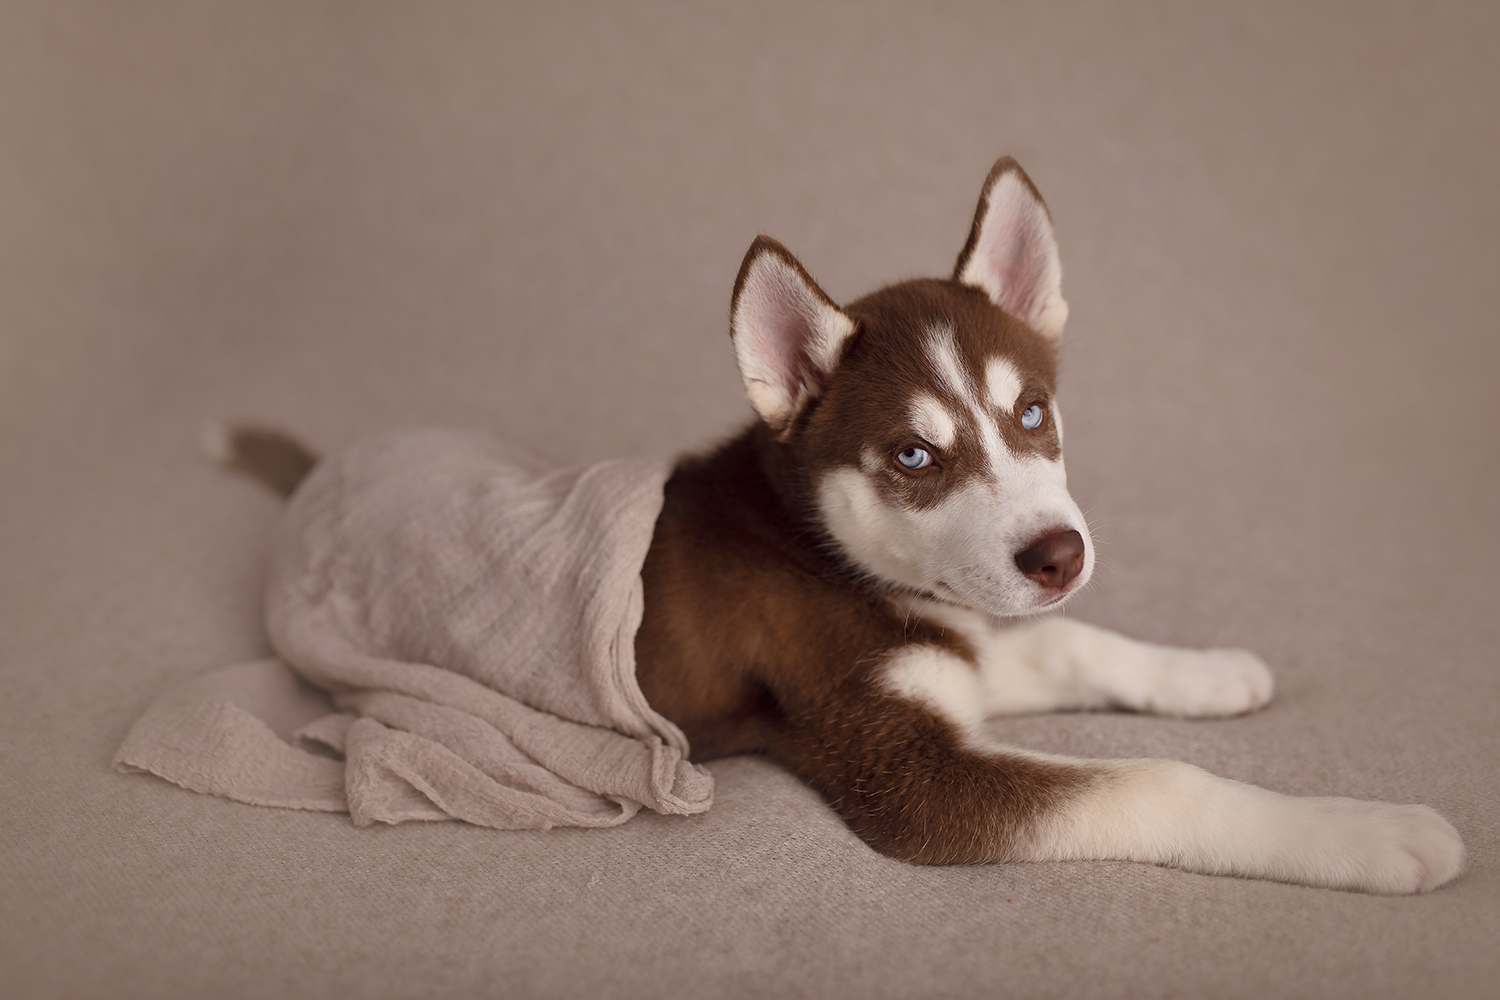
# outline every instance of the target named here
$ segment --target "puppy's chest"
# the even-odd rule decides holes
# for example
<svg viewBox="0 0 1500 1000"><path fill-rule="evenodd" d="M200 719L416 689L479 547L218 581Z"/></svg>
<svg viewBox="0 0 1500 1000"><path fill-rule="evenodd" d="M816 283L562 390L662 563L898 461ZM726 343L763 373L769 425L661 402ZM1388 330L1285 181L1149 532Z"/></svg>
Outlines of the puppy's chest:
<svg viewBox="0 0 1500 1000"><path fill-rule="evenodd" d="M764 728L804 713L827 713L829 705L881 695L886 664L893 654L910 647L928 648L964 662L972 653L961 633L909 613L830 564L788 556L787 548L767 543L765 531L729 531L721 521L709 526L670 501L659 523L642 574L645 585L645 611L636 642L637 670L643 692L652 706L683 727L697 748L709 733L721 752L758 749L765 740Z"/></svg>

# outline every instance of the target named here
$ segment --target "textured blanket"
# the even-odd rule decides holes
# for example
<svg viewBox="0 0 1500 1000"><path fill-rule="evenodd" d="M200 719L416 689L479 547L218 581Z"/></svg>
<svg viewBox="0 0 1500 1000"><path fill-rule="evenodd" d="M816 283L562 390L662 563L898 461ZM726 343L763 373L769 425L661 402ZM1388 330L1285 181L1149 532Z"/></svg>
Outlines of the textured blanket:
<svg viewBox="0 0 1500 1000"><path fill-rule="evenodd" d="M457 432L418 431L377 438L320 463L291 499L274 534L266 599L268 631L277 659L224 668L167 692L138 721L115 758L121 770L148 771L188 788L258 805L349 812L356 824L451 818L504 829L615 825L646 807L665 814L701 813L712 801L712 777L687 761L688 745L679 729L648 706L635 679L634 640L644 609L640 571L661 506L667 463L611 461L580 469L544 471L490 439Z"/></svg>

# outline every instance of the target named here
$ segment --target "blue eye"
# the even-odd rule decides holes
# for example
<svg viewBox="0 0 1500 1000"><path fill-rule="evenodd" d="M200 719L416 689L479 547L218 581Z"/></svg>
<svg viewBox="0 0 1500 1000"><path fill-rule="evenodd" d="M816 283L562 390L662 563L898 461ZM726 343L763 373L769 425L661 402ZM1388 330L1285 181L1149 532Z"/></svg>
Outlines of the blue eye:
<svg viewBox="0 0 1500 1000"><path fill-rule="evenodd" d="M929 452L919 447L910 447L897 454L897 460L902 466L910 470L915 470L927 467L933 464L933 459Z"/></svg>
<svg viewBox="0 0 1500 1000"><path fill-rule="evenodd" d="M1044 412L1041 406L1037 404L1032 404L1023 411L1021 415L1021 423L1024 428L1030 430L1035 429L1042 423Z"/></svg>

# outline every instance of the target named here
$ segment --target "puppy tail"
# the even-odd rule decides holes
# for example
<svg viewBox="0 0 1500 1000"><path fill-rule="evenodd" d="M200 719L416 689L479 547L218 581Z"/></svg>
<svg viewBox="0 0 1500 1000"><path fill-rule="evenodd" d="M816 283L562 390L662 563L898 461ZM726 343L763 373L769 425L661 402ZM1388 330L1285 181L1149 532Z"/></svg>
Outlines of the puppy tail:
<svg viewBox="0 0 1500 1000"><path fill-rule="evenodd" d="M200 444L205 454L218 464L252 477L279 495L289 497L318 461L319 456L300 442L286 434L265 428L233 426L222 422L209 422L201 429Z"/></svg>

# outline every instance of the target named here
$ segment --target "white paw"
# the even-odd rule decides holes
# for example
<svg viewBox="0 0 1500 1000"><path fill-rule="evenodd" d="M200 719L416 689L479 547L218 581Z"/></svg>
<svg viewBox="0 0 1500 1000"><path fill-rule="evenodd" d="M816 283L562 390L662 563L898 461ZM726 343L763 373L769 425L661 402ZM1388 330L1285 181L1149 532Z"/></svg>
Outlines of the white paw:
<svg viewBox="0 0 1500 1000"><path fill-rule="evenodd" d="M1380 894L1411 894L1429 891L1450 881L1462 871L1465 853L1459 834L1451 824L1430 807L1344 800L1324 800L1336 815L1330 827L1334 832L1334 852L1313 867L1325 869L1306 881L1328 886Z"/></svg>
<svg viewBox="0 0 1500 1000"><path fill-rule="evenodd" d="M1207 650L1163 649L1152 690L1146 693L1142 709L1158 714L1191 717L1234 716L1260 708L1270 700L1274 685L1272 673L1259 657L1243 649L1215 649Z"/></svg>

